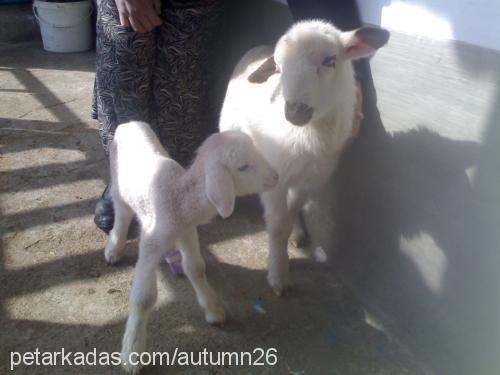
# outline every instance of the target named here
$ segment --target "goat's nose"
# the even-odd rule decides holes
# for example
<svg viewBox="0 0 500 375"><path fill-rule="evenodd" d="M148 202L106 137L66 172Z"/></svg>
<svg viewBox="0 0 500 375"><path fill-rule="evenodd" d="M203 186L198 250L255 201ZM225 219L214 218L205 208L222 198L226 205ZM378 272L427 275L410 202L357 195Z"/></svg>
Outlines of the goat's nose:
<svg viewBox="0 0 500 375"><path fill-rule="evenodd" d="M275 171L272 175L272 180L275 185L278 182L279 178L279 174L276 172Z"/></svg>
<svg viewBox="0 0 500 375"><path fill-rule="evenodd" d="M277 172L273 171L271 171L270 175L269 175L265 185L270 188L272 188L276 186L279 180L279 176Z"/></svg>
<svg viewBox="0 0 500 375"><path fill-rule="evenodd" d="M287 101L285 104L285 116L288 121L295 125L300 126L304 125L308 123L312 117L313 112L313 108L303 103L297 102L291 102Z"/></svg>
<svg viewBox="0 0 500 375"><path fill-rule="evenodd" d="M286 104L286 108L289 112L293 113L297 111L300 105L300 103L296 102L292 102L286 101L285 106Z"/></svg>

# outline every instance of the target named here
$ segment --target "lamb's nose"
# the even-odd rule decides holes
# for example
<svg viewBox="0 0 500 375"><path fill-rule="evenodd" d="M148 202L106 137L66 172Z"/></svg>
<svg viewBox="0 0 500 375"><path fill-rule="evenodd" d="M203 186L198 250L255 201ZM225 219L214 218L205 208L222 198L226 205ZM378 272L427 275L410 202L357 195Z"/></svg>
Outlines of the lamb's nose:
<svg viewBox="0 0 500 375"><path fill-rule="evenodd" d="M288 102L288 100L285 104L285 116L288 121L295 125L300 126L304 125L308 123L312 117L313 112L313 108L303 103L297 102Z"/></svg>

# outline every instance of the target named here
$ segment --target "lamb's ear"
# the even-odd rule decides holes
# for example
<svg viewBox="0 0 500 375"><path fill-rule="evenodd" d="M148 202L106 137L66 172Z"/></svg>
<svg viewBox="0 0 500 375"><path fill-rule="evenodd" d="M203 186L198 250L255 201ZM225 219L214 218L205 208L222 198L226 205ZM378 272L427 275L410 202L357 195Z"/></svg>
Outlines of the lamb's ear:
<svg viewBox="0 0 500 375"><path fill-rule="evenodd" d="M353 31L345 32L341 33L341 39L343 46L343 53L346 58L351 59L355 59L365 57L372 55L381 47L387 43L390 35L388 31L384 29L375 27L362 27Z"/></svg>
<svg viewBox="0 0 500 375"><path fill-rule="evenodd" d="M215 207L217 211L222 218L226 218L230 216L234 210L235 200L235 193L234 184L231 175L223 165L218 164L208 170L207 170L205 178L205 186L207 198Z"/></svg>
<svg viewBox="0 0 500 375"><path fill-rule="evenodd" d="M274 60L274 56L271 56L265 60L257 69L248 76L248 81L252 83L262 83L267 81L270 76L279 72L278 68Z"/></svg>

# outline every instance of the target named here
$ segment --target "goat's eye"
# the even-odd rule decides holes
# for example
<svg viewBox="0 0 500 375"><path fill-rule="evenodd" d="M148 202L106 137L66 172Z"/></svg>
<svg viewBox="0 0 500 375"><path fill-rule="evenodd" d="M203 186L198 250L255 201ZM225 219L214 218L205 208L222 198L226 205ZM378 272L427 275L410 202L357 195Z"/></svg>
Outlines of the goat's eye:
<svg viewBox="0 0 500 375"><path fill-rule="evenodd" d="M248 170L249 166L250 165L246 164L238 168L238 171L243 172L247 170Z"/></svg>
<svg viewBox="0 0 500 375"><path fill-rule="evenodd" d="M323 66L330 67L335 67L336 63L336 55L332 55L334 56L329 56L325 57L322 63Z"/></svg>

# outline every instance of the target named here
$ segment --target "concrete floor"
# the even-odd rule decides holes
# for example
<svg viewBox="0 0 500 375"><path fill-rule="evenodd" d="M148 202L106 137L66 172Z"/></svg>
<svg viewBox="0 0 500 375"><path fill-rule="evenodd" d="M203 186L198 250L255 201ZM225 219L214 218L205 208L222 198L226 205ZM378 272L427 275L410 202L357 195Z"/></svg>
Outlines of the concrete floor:
<svg viewBox="0 0 500 375"><path fill-rule="evenodd" d="M102 256L106 237L92 222L94 205L104 187L107 172L95 122L90 120L90 106L94 73L94 53L60 55L44 52L39 44L14 45L0 48L0 171L1 181L0 326L0 361L3 373L9 364L9 352L14 351L56 351L64 348L68 351L118 351L127 313L127 305L137 245L135 241L129 241L127 259L117 267L107 267ZM149 351L173 351L175 347L188 351L228 351L275 347L278 351L278 365L261 367L169 368L169 373L202 374L234 373L259 374L417 374L424 373L413 356L377 328L357 301L329 267L312 259L309 252L291 248L291 264L294 286L289 297L280 299L274 296L265 281L266 239L257 201L251 198L239 201L237 212L228 220L218 220L200 229L201 244L208 267L208 277L221 297L229 315L228 321L221 329L206 325L189 282L184 278L175 278L163 266L159 273L159 299L149 325ZM46 373L55 374L73 372L93 374L120 372L119 368L18 367L15 373ZM258 297L262 298L266 314L258 314L251 308ZM143 373L163 373L166 369L150 366Z"/></svg>

